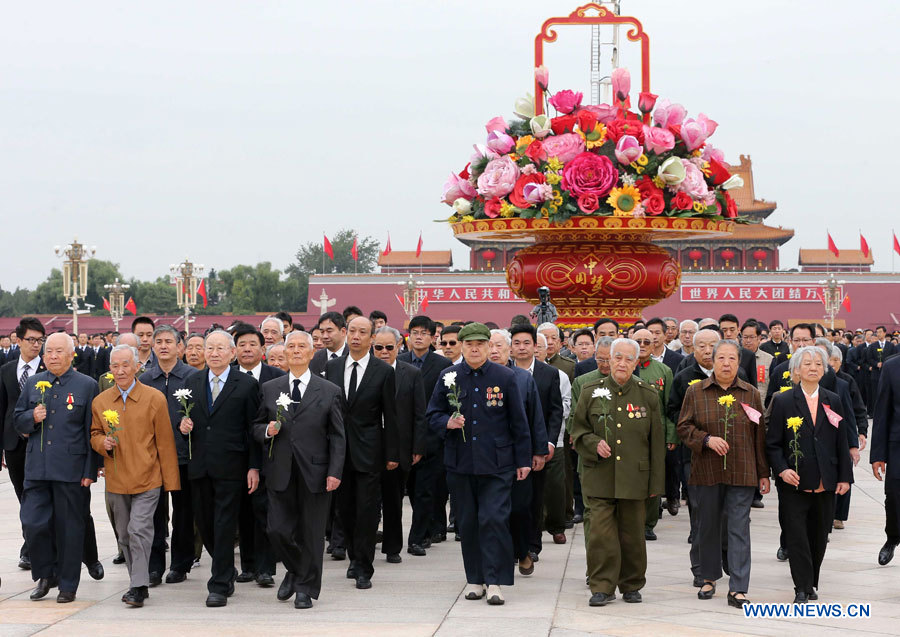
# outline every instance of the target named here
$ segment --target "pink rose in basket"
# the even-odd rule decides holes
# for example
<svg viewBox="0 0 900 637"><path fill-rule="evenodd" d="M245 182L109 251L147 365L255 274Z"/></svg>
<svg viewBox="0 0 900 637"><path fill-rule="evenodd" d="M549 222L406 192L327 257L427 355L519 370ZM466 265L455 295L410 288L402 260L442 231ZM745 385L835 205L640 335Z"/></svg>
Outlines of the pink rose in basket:
<svg viewBox="0 0 900 637"><path fill-rule="evenodd" d="M585 150L585 146L584 141L580 135L573 133L565 133L565 134L547 137L543 142L543 150L547 157L555 157L560 161L564 163L570 161Z"/></svg>
<svg viewBox="0 0 900 637"><path fill-rule="evenodd" d="M515 145L515 140L504 132L497 130L488 133L487 143L487 147L501 155L508 153Z"/></svg>
<svg viewBox="0 0 900 637"><path fill-rule="evenodd" d="M486 198L503 197L512 191L520 174L518 166L513 162L509 156L505 156L491 160L477 180L477 192Z"/></svg>
<svg viewBox="0 0 900 637"><path fill-rule="evenodd" d="M653 121L655 125L664 128L680 125L683 121L686 115L686 110L682 105L671 103L668 99L664 98L657 103L655 111L653 113Z"/></svg>
<svg viewBox="0 0 900 637"><path fill-rule="evenodd" d="M663 153L673 149L675 145L675 140L674 135L670 130L656 127L643 126L646 149L657 154Z"/></svg>
<svg viewBox="0 0 900 637"><path fill-rule="evenodd" d="M567 89L556 93L550 98L549 103L561 113L568 114L575 111L580 105L584 95L580 92L576 93Z"/></svg>
<svg viewBox="0 0 900 637"><path fill-rule="evenodd" d="M617 141L615 149L615 155L618 161L624 165L628 165L637 160L643 153L643 149L637 138L631 135L623 135Z"/></svg>
<svg viewBox="0 0 900 637"><path fill-rule="evenodd" d="M617 108L607 104L601 104L599 105L593 105L585 106L582 110L587 110L595 114L599 122L605 125L614 120L618 117L618 109Z"/></svg>
<svg viewBox="0 0 900 637"><path fill-rule="evenodd" d="M473 185L466 179L461 178L459 175L452 173L444 185L442 201L450 206L457 198L463 198L467 200L471 200L475 198L477 193Z"/></svg>
<svg viewBox="0 0 900 637"><path fill-rule="evenodd" d="M576 197L586 194L591 194L601 197L607 195L616 183L618 179L618 171L609 158L588 152L583 152L566 164L563 170L562 187Z"/></svg>
<svg viewBox="0 0 900 637"><path fill-rule="evenodd" d="M497 116L490 120L486 125L486 129L488 133L496 131L504 132L508 129L508 124L502 116Z"/></svg>

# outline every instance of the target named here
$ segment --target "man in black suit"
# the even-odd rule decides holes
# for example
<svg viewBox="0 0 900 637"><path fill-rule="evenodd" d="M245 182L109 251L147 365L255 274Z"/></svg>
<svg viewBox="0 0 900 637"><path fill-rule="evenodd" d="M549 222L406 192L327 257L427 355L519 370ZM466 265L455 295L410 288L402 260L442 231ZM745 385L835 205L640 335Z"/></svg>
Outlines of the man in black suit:
<svg viewBox="0 0 900 637"><path fill-rule="evenodd" d="M0 365L5 364L8 360L10 355L11 347L11 343L10 336L4 333L0 338Z"/></svg>
<svg viewBox="0 0 900 637"><path fill-rule="evenodd" d="M563 412L563 403L558 370L536 359L535 354L537 335L535 328L529 324L521 324L510 327L512 357L516 366L529 372L536 383L548 444L547 463L554 457L562 428ZM529 546L529 554L525 566L528 571L527 561L534 560L533 555L539 555L542 549L543 513L544 492L546 487L546 471L537 469L533 466L533 470L529 475L532 490L530 511L532 524ZM560 498L564 497L564 489L555 495ZM523 565L520 559L520 572ZM560 543L555 535L554 541Z"/></svg>
<svg viewBox="0 0 900 637"><path fill-rule="evenodd" d="M739 366L744 372L746 376L747 381L756 388L758 385L756 367L756 358L755 353L741 346ZM739 330L740 324L736 316L732 314L724 314L719 319L719 329L724 340L733 340L740 343L740 337Z"/></svg>
<svg viewBox="0 0 900 637"><path fill-rule="evenodd" d="M413 555L424 555L427 547L434 541L443 541L447 532L447 516L446 512L447 492L445 472L443 462L443 442L438 434L427 427L425 455L412 469L410 481L413 485L412 509L413 515L408 538L408 552ZM412 318L409 323L409 351L400 354L396 360L410 364L421 371L424 402L427 406L442 371L453 364L451 360L434 352L431 348L436 330L435 324L429 317L421 315ZM446 332L447 337L456 339L459 327L452 326L456 331Z"/></svg>
<svg viewBox="0 0 900 637"><path fill-rule="evenodd" d="M89 344L87 334L83 333L78 335L78 344L75 350L75 356L73 366L78 372L88 376L93 377L94 358L94 350Z"/></svg>
<svg viewBox="0 0 900 637"><path fill-rule="evenodd" d="M875 331L875 340L869 344L866 350L865 364L867 365L868 373L869 395L872 399L869 401L868 406L869 417L874 417L874 412L875 400L880 379L882 366L885 360L895 353L895 345L887 338L885 326L878 326Z"/></svg>
<svg viewBox="0 0 900 637"><path fill-rule="evenodd" d="M892 560L895 548L900 542L900 357L896 357L884 362L876 395L873 425L871 435L870 459L875 477L885 482L886 541L878 554L878 564L885 565Z"/></svg>
<svg viewBox="0 0 900 637"><path fill-rule="evenodd" d="M236 581L241 584L255 580L262 587L273 587L276 567L276 560L266 530L268 495L265 482L265 471L260 474L260 487L252 494L242 494L239 525L241 569ZM264 335L253 326L246 323L239 323L232 331L236 346L236 371L254 378L260 386L272 379L286 375L283 371L262 362L265 339Z"/></svg>
<svg viewBox="0 0 900 637"><path fill-rule="evenodd" d="M91 339L92 357L93 357L91 375L95 379L99 379L99 377L109 371L109 362L110 348L105 347L102 334L98 332L92 335Z"/></svg>
<svg viewBox="0 0 900 637"><path fill-rule="evenodd" d="M651 319L647 322L646 327L652 334L653 342L651 346L651 358L656 361L666 365L672 371L673 377L683 357L680 353L670 350L666 345L666 322L661 318L657 317Z"/></svg>
<svg viewBox="0 0 900 637"><path fill-rule="evenodd" d="M210 607L224 607L233 591L237 574L234 565L234 538L239 516L241 496L245 488L251 494L259 487L260 445L250 440L250 432L260 404L260 392L256 381L230 367L230 363L236 353L232 336L223 330L217 330L206 336L204 352L207 368L189 376L184 388L191 390L193 406L190 418L181 419L180 432L189 438L190 457L188 467L195 514L204 544L212 559L211 576L207 584L209 592L206 605Z"/></svg>
<svg viewBox="0 0 900 637"><path fill-rule="evenodd" d="M317 328L320 332L322 341L325 347L317 351L310 364L310 371L314 374L324 376L327 362L343 357L347 354L346 338L347 334L347 324L342 314L337 312L327 312L320 316Z"/></svg>
<svg viewBox="0 0 900 637"><path fill-rule="evenodd" d="M396 391L394 370L388 365L370 354L374 323L362 316L353 319L347 329L349 355L329 361L326 366L326 379L340 387L342 391L347 450L341 487L337 493L340 516L350 560L347 577L356 581L356 587L360 589L371 588L378 519L378 500L380 492L380 477L383 469L394 470L400 465L399 443L395 411Z"/></svg>
<svg viewBox="0 0 900 637"><path fill-rule="evenodd" d="M283 602L296 593L294 604L297 609L310 608L321 591L325 528L328 516L330 495L341 483L346 447L340 390L332 384L311 373L308 366L314 354L313 341L308 332L294 331L288 334L285 347L290 373L266 382L262 388L262 401L253 431L256 441L263 445L264 466L269 494L268 527L270 538L287 571L276 597ZM277 401L286 395L291 399L290 407L279 409Z"/></svg>
<svg viewBox="0 0 900 637"><path fill-rule="evenodd" d="M3 453L17 499L21 506L24 484L27 440L16 432L13 422L13 412L22 389L30 377L46 369L40 357L40 352L45 338L45 328L37 318L25 317L20 321L17 331L20 348L20 356L14 357L0 368L0 435ZM20 551L19 568L30 571L31 565L27 545L24 541Z"/></svg>
<svg viewBox="0 0 900 637"><path fill-rule="evenodd" d="M782 321L776 319L769 322L769 339L760 344L759 348L773 356L776 365L784 362L791 350L785 329Z"/></svg>
<svg viewBox="0 0 900 637"><path fill-rule="evenodd" d="M394 368L396 389L396 414L400 459L399 467L393 470L384 470L381 476L383 520L382 552L390 563L398 563L403 560L399 554L403 544L402 521L402 502L408 476L412 467L421 461L426 451L425 391L421 373L411 364L397 361L402 335L396 329L386 326L376 329L373 348L375 356ZM409 548L408 552L413 555L420 554Z"/></svg>

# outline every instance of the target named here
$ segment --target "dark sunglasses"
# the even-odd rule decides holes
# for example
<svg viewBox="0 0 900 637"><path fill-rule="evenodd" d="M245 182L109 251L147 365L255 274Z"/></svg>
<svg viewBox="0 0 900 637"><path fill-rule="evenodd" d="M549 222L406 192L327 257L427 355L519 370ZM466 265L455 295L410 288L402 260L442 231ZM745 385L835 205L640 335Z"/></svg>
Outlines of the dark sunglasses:
<svg viewBox="0 0 900 637"><path fill-rule="evenodd" d="M376 351L380 351L385 350L392 351L396 348L395 347L394 345L383 345L377 344L373 346Z"/></svg>
<svg viewBox="0 0 900 637"><path fill-rule="evenodd" d="M637 340L636 338L635 342L636 342L640 345L648 345L652 344L653 341L650 339L643 339Z"/></svg>
<svg viewBox="0 0 900 637"><path fill-rule="evenodd" d="M441 346L454 346L458 344L458 341L443 341L443 340L440 342Z"/></svg>

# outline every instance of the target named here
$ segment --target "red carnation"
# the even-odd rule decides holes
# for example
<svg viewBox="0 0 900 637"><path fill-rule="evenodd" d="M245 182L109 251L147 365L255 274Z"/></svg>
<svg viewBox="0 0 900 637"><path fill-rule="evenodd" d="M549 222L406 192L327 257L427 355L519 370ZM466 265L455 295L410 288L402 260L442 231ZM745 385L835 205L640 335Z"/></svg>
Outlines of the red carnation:
<svg viewBox="0 0 900 637"><path fill-rule="evenodd" d="M484 207L485 215L491 218L495 218L499 216L502 204L501 198L495 197L485 202Z"/></svg>
<svg viewBox="0 0 900 637"><path fill-rule="evenodd" d="M539 140L535 140L526 148L525 155L535 163L542 161L547 159L547 155L544 150L543 143Z"/></svg>
<svg viewBox="0 0 900 637"><path fill-rule="evenodd" d="M587 133L592 132L597 122L597 118L596 114L588 110L582 110L578 112L577 118L579 127L582 132Z"/></svg>
<svg viewBox="0 0 900 637"><path fill-rule="evenodd" d="M738 215L738 211L736 203L734 199L726 192L725 194L726 204L726 218L736 218Z"/></svg>
<svg viewBox="0 0 900 637"><path fill-rule="evenodd" d="M577 116L571 114L556 117L551 119L551 128L556 136L557 135L574 132L574 128L577 121Z"/></svg>
<svg viewBox="0 0 900 637"><path fill-rule="evenodd" d="M583 194L578 197L577 202L579 209L586 214L593 214L599 207L599 198L594 194L587 193L589 194Z"/></svg>
<svg viewBox="0 0 900 637"><path fill-rule="evenodd" d="M661 196L663 194L662 190L655 185L650 177L645 175L640 180L636 181L635 185L638 189L641 195L641 200L646 200L657 194Z"/></svg>
<svg viewBox="0 0 900 637"><path fill-rule="evenodd" d="M718 185L723 183L729 179L731 175L726 167L716 159L712 158L709 162L709 167L711 172L710 176L714 185Z"/></svg>
<svg viewBox="0 0 900 637"><path fill-rule="evenodd" d="M512 204L519 208L528 208L534 205L524 198L523 191L524 187L530 183L546 183L546 179L544 175L539 172L534 174L520 176L516 182L513 190L509 195L509 199Z"/></svg>
<svg viewBox="0 0 900 637"><path fill-rule="evenodd" d="M665 201L661 192L654 194L647 198L641 197L644 205L645 214L655 216L664 212L665 208Z"/></svg>
<svg viewBox="0 0 900 637"><path fill-rule="evenodd" d="M679 192L673 197L672 202L673 207L682 210L690 210L693 206L693 200L687 193L683 192Z"/></svg>
<svg viewBox="0 0 900 637"><path fill-rule="evenodd" d="M607 134L608 138L617 141L622 135L631 135L637 138L640 144L643 146L644 140L643 126L641 120L631 119L623 119L619 118L607 124Z"/></svg>

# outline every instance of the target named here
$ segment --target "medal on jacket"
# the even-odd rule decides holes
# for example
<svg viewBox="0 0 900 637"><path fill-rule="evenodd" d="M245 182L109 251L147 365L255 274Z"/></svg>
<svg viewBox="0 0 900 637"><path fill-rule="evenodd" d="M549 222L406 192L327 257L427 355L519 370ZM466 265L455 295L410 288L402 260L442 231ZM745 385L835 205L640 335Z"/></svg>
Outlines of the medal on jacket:
<svg viewBox="0 0 900 637"><path fill-rule="evenodd" d="M628 418L632 419L635 418L635 406L630 403L628 403L626 408L628 413Z"/></svg>
<svg viewBox="0 0 900 637"><path fill-rule="evenodd" d="M73 397L72 393L69 393L66 400L67 406L67 410L73 410Z"/></svg>
<svg viewBox="0 0 900 637"><path fill-rule="evenodd" d="M665 380L664 377L661 377L656 380L656 384L657 384L660 391L664 391L665 384Z"/></svg>

